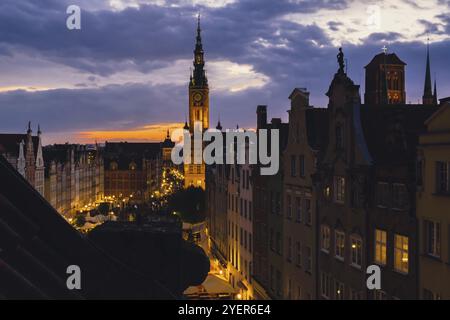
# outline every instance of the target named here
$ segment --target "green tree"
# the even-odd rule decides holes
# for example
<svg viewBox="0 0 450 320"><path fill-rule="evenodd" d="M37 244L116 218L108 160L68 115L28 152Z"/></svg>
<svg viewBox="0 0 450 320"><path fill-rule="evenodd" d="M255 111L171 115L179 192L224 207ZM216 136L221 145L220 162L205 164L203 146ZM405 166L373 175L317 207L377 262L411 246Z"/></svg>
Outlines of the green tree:
<svg viewBox="0 0 450 320"><path fill-rule="evenodd" d="M206 217L205 202L205 193L203 189L194 187L190 187L188 188L179 190L170 196L168 200L168 208L169 212L175 212L179 215L183 222L194 223L200 222L204 221Z"/></svg>

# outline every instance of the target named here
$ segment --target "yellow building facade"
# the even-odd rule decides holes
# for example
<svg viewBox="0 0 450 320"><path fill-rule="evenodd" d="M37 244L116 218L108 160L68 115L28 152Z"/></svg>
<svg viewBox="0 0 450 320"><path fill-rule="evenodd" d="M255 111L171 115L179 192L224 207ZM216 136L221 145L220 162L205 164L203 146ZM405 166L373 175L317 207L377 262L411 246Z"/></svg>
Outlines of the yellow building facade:
<svg viewBox="0 0 450 320"><path fill-rule="evenodd" d="M446 102L426 123L427 131L420 136L418 154L418 180L417 203L417 214L419 226L420 245L419 262L419 294L422 299L450 299L450 103Z"/></svg>

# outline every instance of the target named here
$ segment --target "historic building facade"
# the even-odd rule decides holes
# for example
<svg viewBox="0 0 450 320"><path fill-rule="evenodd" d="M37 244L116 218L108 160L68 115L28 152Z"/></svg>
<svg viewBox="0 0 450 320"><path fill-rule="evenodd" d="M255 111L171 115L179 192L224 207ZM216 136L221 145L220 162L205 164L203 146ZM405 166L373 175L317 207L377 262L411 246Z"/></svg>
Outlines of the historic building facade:
<svg viewBox="0 0 450 320"><path fill-rule="evenodd" d="M44 171L45 169L42 148L41 131L38 125L38 131L36 136L32 135L31 123L29 123L27 133L25 134L0 134L0 155L3 155L12 166L44 197Z"/></svg>
<svg viewBox="0 0 450 320"><path fill-rule="evenodd" d="M316 295L317 261L316 257L317 247L317 240L316 236L318 228L316 216L317 206L317 201L313 186L313 179L315 172L327 140L328 126L327 109L311 107L309 103L309 92L302 88L297 88L290 94L291 106L289 113L289 132L288 141L283 156L284 177L283 186L284 210L284 223L283 227L285 262L284 272L285 276L284 290L283 295L285 299L314 299Z"/></svg>
<svg viewBox="0 0 450 320"><path fill-rule="evenodd" d="M283 166L283 151L286 145L288 134L288 124L284 123L278 118L273 118L269 123L267 120L267 106L261 105L257 107L257 130L263 129L268 130L268 136L270 137L270 130L279 130L279 147L280 167L276 175L264 176L260 174L260 165L255 165L253 169L253 204L254 202L253 227L254 240L253 243L253 281L254 295L256 299L283 299L284 271L284 264L285 258L283 246L283 206L282 202L283 198L283 176L285 168Z"/></svg>
<svg viewBox="0 0 450 320"><path fill-rule="evenodd" d="M152 192L158 189L161 182L162 154L164 143L135 143L121 142L115 143L111 142L107 142L103 151L104 160L105 182L105 195L119 199L127 199L140 202L147 200Z"/></svg>
<svg viewBox="0 0 450 320"><path fill-rule="evenodd" d="M280 129L280 171L274 176L260 176L259 165L252 166L251 180L253 204L252 227L252 294L243 298L268 299L417 299L448 299L449 260L449 220L445 215L450 183L449 157L447 148L450 123L450 99L441 99L441 107L437 106L436 86L431 96L430 58L427 53L423 104L406 104L405 65L396 54L384 52L375 56L366 68L366 85L365 104L361 104L360 87L351 80L345 72L343 51L338 54L339 69L332 79L327 95L329 99L328 108L314 108L309 105L309 93L304 89L295 88L290 97L289 124L283 124L279 118L267 123L267 106L257 106L257 129ZM227 197L227 241L222 241L222 247L228 245L227 259L232 268L229 281L236 287L243 276L241 250L245 240L245 224L241 217L245 211L241 205L244 174L241 166L234 165L225 168ZM216 192L209 207L211 226L215 224L215 237L220 239L218 225L223 223L224 214L215 208L223 198L217 195L220 172L216 171L208 183ZM381 290L372 290L367 287L367 266L377 265L381 271Z"/></svg>
<svg viewBox="0 0 450 320"><path fill-rule="evenodd" d="M104 197L104 172L103 159L98 147L93 148L85 145L65 144L46 146L43 150L46 167L45 176L45 197L50 204L61 214L67 218L73 217L77 211L80 211L87 207L93 206L97 201L101 201Z"/></svg>
<svg viewBox="0 0 450 320"><path fill-rule="evenodd" d="M414 161L420 132L424 129L424 122L436 110L436 106L396 104L388 96L371 104L360 104L359 87L346 75L342 66L334 77L327 94L329 98L329 143L319 167L317 176L318 220L320 224L319 277L319 297L326 299L413 299L418 297L417 279L418 275L418 239L415 197L416 173ZM382 274L381 290L367 290L365 268L373 264L380 266ZM368 87L366 92L389 92L382 90L382 84L374 84L377 88ZM394 58L394 53L390 57L373 58L384 62ZM399 88L405 88L404 83L400 83Z"/></svg>
<svg viewBox="0 0 450 320"><path fill-rule="evenodd" d="M194 53L194 59L193 63L194 69L190 77L189 86L189 123L185 123L184 129L189 130L191 137L192 148L191 149L192 157L191 164L184 164L185 187L193 186L205 188L205 165L203 161L203 144L195 146L192 138L195 130L198 130L202 132L209 128L209 88L205 68L204 52L202 44L200 24L200 16L198 20L196 43ZM201 150L202 158L201 163L194 163L194 155L196 148L199 153Z"/></svg>
<svg viewBox="0 0 450 320"><path fill-rule="evenodd" d="M426 123L427 130L421 136L418 150L417 205L417 213L419 228L420 247L419 264L419 293L421 299L440 300L450 300L450 215L448 214L450 205L450 102L444 102L439 110L428 119Z"/></svg>

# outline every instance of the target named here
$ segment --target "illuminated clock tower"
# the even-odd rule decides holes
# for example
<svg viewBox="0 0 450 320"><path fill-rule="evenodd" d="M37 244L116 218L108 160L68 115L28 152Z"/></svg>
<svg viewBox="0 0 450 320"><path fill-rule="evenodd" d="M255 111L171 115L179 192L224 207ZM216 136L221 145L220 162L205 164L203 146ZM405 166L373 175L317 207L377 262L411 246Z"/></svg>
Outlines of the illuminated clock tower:
<svg viewBox="0 0 450 320"><path fill-rule="evenodd" d="M191 135L193 135L195 123L200 123L203 131L209 128L209 89L205 69L204 53L202 45L200 22L200 15L198 21L196 43L194 53L194 59L193 63L194 67L193 73L190 75L189 90L189 124L185 123L185 129L189 129ZM185 164L184 168L185 180L185 187L194 186L205 188L205 164L194 164L192 160L190 164ZM192 155L194 154L194 150L192 150Z"/></svg>

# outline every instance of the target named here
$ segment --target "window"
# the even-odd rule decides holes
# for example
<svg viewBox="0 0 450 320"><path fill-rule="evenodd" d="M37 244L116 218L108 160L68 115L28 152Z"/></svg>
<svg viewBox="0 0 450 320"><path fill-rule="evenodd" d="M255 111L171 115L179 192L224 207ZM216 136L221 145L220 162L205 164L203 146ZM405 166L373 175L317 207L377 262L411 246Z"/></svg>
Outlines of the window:
<svg viewBox="0 0 450 320"><path fill-rule="evenodd" d="M335 284L334 297L335 300L344 300L344 284L341 282L337 280L335 280Z"/></svg>
<svg viewBox="0 0 450 320"><path fill-rule="evenodd" d="M310 199L306 199L304 200L305 206L305 223L308 225L312 225L312 218L311 207L311 203Z"/></svg>
<svg viewBox="0 0 450 320"><path fill-rule="evenodd" d="M385 182L378 182L377 187L377 205L380 207L384 207L384 208L389 206L389 184Z"/></svg>
<svg viewBox="0 0 450 320"><path fill-rule="evenodd" d="M362 292L360 291L358 291L354 289L350 289L350 300L362 300L363 296Z"/></svg>
<svg viewBox="0 0 450 320"><path fill-rule="evenodd" d="M277 192L276 195L276 211L278 215L283 215L283 212L281 210L281 197L280 192Z"/></svg>
<svg viewBox="0 0 450 320"><path fill-rule="evenodd" d="M273 252L274 250L274 231L271 227L270 232L270 247Z"/></svg>
<svg viewBox="0 0 450 320"><path fill-rule="evenodd" d="M296 207L296 220L297 222L301 222L302 218L302 212L301 199L300 197L296 197L295 205Z"/></svg>
<svg viewBox="0 0 450 320"><path fill-rule="evenodd" d="M290 262L292 261L292 238L290 237L288 237L287 242L287 261Z"/></svg>
<svg viewBox="0 0 450 320"><path fill-rule="evenodd" d="M252 235L253 234L249 233L248 245L248 249L251 254L252 252Z"/></svg>
<svg viewBox="0 0 450 320"><path fill-rule="evenodd" d="M276 283L277 291L277 295L280 296L282 295L282 280L281 273L278 269L276 272Z"/></svg>
<svg viewBox="0 0 450 320"><path fill-rule="evenodd" d="M407 193L406 186L403 184L399 184L395 183L393 186L393 208L398 209L405 209L407 206Z"/></svg>
<svg viewBox="0 0 450 320"><path fill-rule="evenodd" d="M295 155L291 155L291 177L296 177L296 157Z"/></svg>
<svg viewBox="0 0 450 320"><path fill-rule="evenodd" d="M289 194L287 197L286 213L286 217L289 219L293 218L292 217L292 204L291 197Z"/></svg>
<svg viewBox="0 0 450 320"><path fill-rule="evenodd" d="M441 245L440 247L441 238L440 223L431 221L424 221L425 237L426 244L425 242L426 253L431 256L438 257L439 259L441 252Z"/></svg>
<svg viewBox="0 0 450 320"><path fill-rule="evenodd" d="M441 300L441 295L437 293L432 292L431 290L423 289L423 299L426 300Z"/></svg>
<svg viewBox="0 0 450 320"><path fill-rule="evenodd" d="M360 268L362 264L362 240L360 236L354 235L353 237L352 235L350 239L351 243L351 265Z"/></svg>
<svg viewBox="0 0 450 320"><path fill-rule="evenodd" d="M449 162L436 162L436 184L437 184L436 188L436 192L439 193L448 193L450 192L449 177Z"/></svg>
<svg viewBox="0 0 450 320"><path fill-rule="evenodd" d="M305 177L305 159L304 155L300 155L299 158L299 171L300 177Z"/></svg>
<svg viewBox="0 0 450 320"><path fill-rule="evenodd" d="M276 235L276 252L281 255L281 237L280 232L277 232Z"/></svg>
<svg viewBox="0 0 450 320"><path fill-rule="evenodd" d="M296 245L296 266L301 267L302 255L301 247L301 243L299 242L297 242Z"/></svg>
<svg viewBox="0 0 450 320"><path fill-rule="evenodd" d="M395 233L394 245L395 243L394 250L394 269L397 271L404 273L408 273L408 264L409 260L408 251L408 237L396 234Z"/></svg>
<svg viewBox="0 0 450 320"><path fill-rule="evenodd" d="M311 273L312 271L312 251L311 247L305 247L305 256L306 254L305 261L305 272Z"/></svg>
<svg viewBox="0 0 450 320"><path fill-rule="evenodd" d="M324 252L329 253L330 245L330 227L326 225L321 225L321 231L320 235L321 239L321 250Z"/></svg>
<svg viewBox="0 0 450 320"><path fill-rule="evenodd" d="M418 187L422 187L423 185L423 171L424 161L423 159L419 159L416 164L416 183Z"/></svg>
<svg viewBox="0 0 450 320"><path fill-rule="evenodd" d="M386 265L387 255L386 257L387 247L387 235L386 231L385 231L377 229L375 231L375 263L379 264L380 265Z"/></svg>
<svg viewBox="0 0 450 320"><path fill-rule="evenodd" d="M335 130L336 134L336 149L339 150L343 149L344 147L344 142L343 129L341 125L337 125Z"/></svg>
<svg viewBox="0 0 450 320"><path fill-rule="evenodd" d="M321 284L320 282L321 288L321 296L326 299L329 299L330 295L330 289L331 279L330 275L327 274L323 272L321 274Z"/></svg>
<svg viewBox="0 0 450 320"><path fill-rule="evenodd" d="M343 177L334 177L334 201L338 203L344 203L345 199L345 178Z"/></svg>
<svg viewBox="0 0 450 320"><path fill-rule="evenodd" d="M273 292L274 290L274 268L272 264L270 267L270 287Z"/></svg>
<svg viewBox="0 0 450 320"><path fill-rule="evenodd" d="M335 257L338 259L343 261L344 260L345 246L345 233L341 231L335 231Z"/></svg>
<svg viewBox="0 0 450 320"><path fill-rule="evenodd" d="M374 290L373 293L373 299L376 300L387 300L387 297L386 292L385 292L381 290Z"/></svg>

